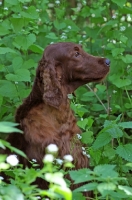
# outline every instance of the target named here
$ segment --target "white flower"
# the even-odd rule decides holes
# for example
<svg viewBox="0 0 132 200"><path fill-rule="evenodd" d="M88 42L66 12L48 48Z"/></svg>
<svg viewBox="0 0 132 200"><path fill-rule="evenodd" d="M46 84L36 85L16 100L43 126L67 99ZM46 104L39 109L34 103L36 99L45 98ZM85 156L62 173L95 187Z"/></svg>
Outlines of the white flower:
<svg viewBox="0 0 132 200"><path fill-rule="evenodd" d="M62 165L63 164L63 160L59 159L56 159L57 164Z"/></svg>
<svg viewBox="0 0 132 200"><path fill-rule="evenodd" d="M55 157L51 154L46 154L44 157L43 161L46 162L53 162L54 158Z"/></svg>
<svg viewBox="0 0 132 200"><path fill-rule="evenodd" d="M56 4L60 4L60 1L58 0L55 1Z"/></svg>
<svg viewBox="0 0 132 200"><path fill-rule="evenodd" d="M4 10L8 10L7 6L6 8L5 6Z"/></svg>
<svg viewBox="0 0 132 200"><path fill-rule="evenodd" d="M120 31L125 31L126 27L125 26L121 26L120 29Z"/></svg>
<svg viewBox="0 0 132 200"><path fill-rule="evenodd" d="M58 151L58 148L56 144L51 144L47 146L48 153L49 152L53 152L53 153Z"/></svg>
<svg viewBox="0 0 132 200"><path fill-rule="evenodd" d="M125 16L122 16L121 19L121 21L125 21Z"/></svg>
<svg viewBox="0 0 132 200"><path fill-rule="evenodd" d="M106 16L105 18L104 16L103 18L106 23L107 19Z"/></svg>
<svg viewBox="0 0 132 200"><path fill-rule="evenodd" d="M94 13L90 16L95 17L95 14Z"/></svg>
<svg viewBox="0 0 132 200"><path fill-rule="evenodd" d="M82 147L82 150L85 150L85 147Z"/></svg>
<svg viewBox="0 0 132 200"><path fill-rule="evenodd" d="M66 35L62 35L61 38L62 39L67 39L67 36Z"/></svg>
<svg viewBox="0 0 132 200"><path fill-rule="evenodd" d="M71 29L71 26L68 26L68 29Z"/></svg>
<svg viewBox="0 0 132 200"><path fill-rule="evenodd" d="M83 155L86 155L86 151L82 151Z"/></svg>
<svg viewBox="0 0 132 200"><path fill-rule="evenodd" d="M132 19L129 13L127 16L127 21L132 21Z"/></svg>
<svg viewBox="0 0 132 200"><path fill-rule="evenodd" d="M90 155L88 154L85 155L89 158L90 158Z"/></svg>
<svg viewBox="0 0 132 200"><path fill-rule="evenodd" d="M86 1L85 0L81 3L84 5L86 5Z"/></svg>
<svg viewBox="0 0 132 200"><path fill-rule="evenodd" d="M81 139L83 137L79 134L77 134L78 139Z"/></svg>
<svg viewBox="0 0 132 200"><path fill-rule="evenodd" d="M36 159L32 159L32 162L36 163L38 161Z"/></svg>
<svg viewBox="0 0 132 200"><path fill-rule="evenodd" d="M116 17L116 15L113 15L112 18L115 19Z"/></svg>
<svg viewBox="0 0 132 200"><path fill-rule="evenodd" d="M12 166L16 166L19 162L19 161L16 155L9 155L6 159L7 163L8 163Z"/></svg>
<svg viewBox="0 0 132 200"><path fill-rule="evenodd" d="M116 93L118 91L114 90L113 89L113 93Z"/></svg>
<svg viewBox="0 0 132 200"><path fill-rule="evenodd" d="M1 175L0 178L0 180L3 180L4 179Z"/></svg>
<svg viewBox="0 0 132 200"><path fill-rule="evenodd" d="M72 162L73 161L73 157L70 155L66 155L63 157L65 161Z"/></svg>
<svg viewBox="0 0 132 200"><path fill-rule="evenodd" d="M112 40L112 41L115 45L116 41L116 40Z"/></svg>

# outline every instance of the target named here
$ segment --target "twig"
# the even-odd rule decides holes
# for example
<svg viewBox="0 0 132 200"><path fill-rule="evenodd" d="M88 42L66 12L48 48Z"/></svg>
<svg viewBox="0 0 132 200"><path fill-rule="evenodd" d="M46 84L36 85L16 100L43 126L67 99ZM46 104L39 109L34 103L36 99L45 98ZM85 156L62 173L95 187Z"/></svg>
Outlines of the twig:
<svg viewBox="0 0 132 200"><path fill-rule="evenodd" d="M104 110L105 110L107 114L109 114L107 109L99 97L96 93L96 92L93 91L91 87L87 84L86 85L91 92L93 92L96 97L101 104L104 108Z"/></svg>

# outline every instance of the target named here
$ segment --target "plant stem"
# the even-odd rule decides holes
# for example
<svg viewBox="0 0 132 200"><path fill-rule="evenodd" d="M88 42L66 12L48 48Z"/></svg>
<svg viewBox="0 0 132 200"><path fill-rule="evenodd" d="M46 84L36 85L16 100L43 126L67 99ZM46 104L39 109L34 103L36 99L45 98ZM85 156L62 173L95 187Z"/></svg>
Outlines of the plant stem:
<svg viewBox="0 0 132 200"><path fill-rule="evenodd" d="M96 92L93 91L91 87L87 84L86 85L91 92L93 92L96 97L101 104L104 108L104 110L105 110L108 115L109 113L109 112L99 97L96 93Z"/></svg>

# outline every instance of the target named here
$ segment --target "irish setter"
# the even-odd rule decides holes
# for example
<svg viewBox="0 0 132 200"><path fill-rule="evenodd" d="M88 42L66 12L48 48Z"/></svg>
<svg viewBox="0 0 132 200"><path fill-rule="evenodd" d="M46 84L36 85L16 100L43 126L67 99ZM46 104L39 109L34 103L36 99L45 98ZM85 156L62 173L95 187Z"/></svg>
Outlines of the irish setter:
<svg viewBox="0 0 132 200"><path fill-rule="evenodd" d="M85 52L80 45L69 42L63 42L59 43L48 45L45 50L42 58L38 66L34 83L32 90L29 96L25 99L23 103L17 110L15 118L15 121L20 124L19 128L23 130L24 134L20 134L14 133L10 134L7 140L14 146L26 153L29 160L36 159L39 164L42 165L42 160L44 156L45 152L45 148L51 143L56 144L59 148L59 157L63 159L63 155L70 154L74 157L74 164L76 169L82 168L86 168L90 165L87 156L83 155L82 150L82 145L76 136L82 132L77 126L75 117L70 107L70 102L67 95L72 93L80 86L90 82L97 82L103 80L109 72L110 61L106 58L98 57L93 56ZM20 157L22 163L27 166L27 161L21 158Z"/></svg>

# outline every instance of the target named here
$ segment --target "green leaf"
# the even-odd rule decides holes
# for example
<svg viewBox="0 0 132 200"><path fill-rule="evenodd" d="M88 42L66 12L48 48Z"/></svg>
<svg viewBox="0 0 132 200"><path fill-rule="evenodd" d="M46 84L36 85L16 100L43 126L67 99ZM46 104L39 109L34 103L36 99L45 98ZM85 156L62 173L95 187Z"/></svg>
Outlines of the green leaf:
<svg viewBox="0 0 132 200"><path fill-rule="evenodd" d="M120 41L123 42L125 45L128 40L128 38L126 36L122 35L121 34ZM124 56L123 55L123 57L124 57Z"/></svg>
<svg viewBox="0 0 132 200"><path fill-rule="evenodd" d="M28 69L35 67L36 67L36 64L34 60L32 59L30 59L26 61L23 63L23 68ZM37 62L37 64L38 64L38 63Z"/></svg>
<svg viewBox="0 0 132 200"><path fill-rule="evenodd" d="M29 48L31 51L36 53L43 54L44 49L40 46L35 44L32 44Z"/></svg>
<svg viewBox="0 0 132 200"><path fill-rule="evenodd" d="M93 132L92 131L89 131L85 132L81 134L82 138L81 140L83 144L91 144L93 141Z"/></svg>
<svg viewBox="0 0 132 200"><path fill-rule="evenodd" d="M15 51L10 48L6 47L0 47L0 54L13 53L17 53Z"/></svg>
<svg viewBox="0 0 132 200"><path fill-rule="evenodd" d="M104 107L102 105L98 104L92 104L91 110L94 111L100 111L104 110Z"/></svg>
<svg viewBox="0 0 132 200"><path fill-rule="evenodd" d="M128 55L123 56L122 59L125 63L132 63L132 55L126 54Z"/></svg>
<svg viewBox="0 0 132 200"><path fill-rule="evenodd" d="M74 190L74 192L85 192L95 190L97 189L98 183L94 182L93 183L89 183L82 186Z"/></svg>
<svg viewBox="0 0 132 200"><path fill-rule="evenodd" d="M1 25L0 26L0 36L4 36L8 34L9 34L9 29L6 29L8 28Z"/></svg>
<svg viewBox="0 0 132 200"><path fill-rule="evenodd" d="M89 174L91 174L91 170L89 169L84 169L86 168L82 169L81 169L77 171L78 170L70 171L69 172L70 176L73 181L74 179L74 184L80 183L93 180L95 178Z"/></svg>
<svg viewBox="0 0 132 200"><path fill-rule="evenodd" d="M117 86L119 88L121 88L125 86L131 85L131 80L127 78L122 79L116 74L111 75L113 76L109 76L109 78L112 83L113 84Z"/></svg>
<svg viewBox="0 0 132 200"><path fill-rule="evenodd" d="M10 1L11 0L6 0L7 3L11 5L18 5L19 1L18 3L18 0L16 0Z"/></svg>
<svg viewBox="0 0 132 200"><path fill-rule="evenodd" d="M58 20L55 20L53 23L56 29L58 30L62 29L66 27L66 24L64 22L60 23L59 22Z"/></svg>
<svg viewBox="0 0 132 200"><path fill-rule="evenodd" d="M118 177L118 173L114 171L115 165L112 165L106 164L104 165L99 165L94 168L94 172L95 172L97 176L105 178L107 181L108 177L110 180L110 178L114 178Z"/></svg>
<svg viewBox="0 0 132 200"><path fill-rule="evenodd" d="M124 191L127 195L132 197L132 187L120 185L118 185L118 187L119 189Z"/></svg>
<svg viewBox="0 0 132 200"><path fill-rule="evenodd" d="M113 159L115 156L115 151L112 147L107 145L107 146L104 147L103 155L108 158L109 158L109 160Z"/></svg>
<svg viewBox="0 0 132 200"><path fill-rule="evenodd" d="M14 72L16 71L23 66L23 61L22 57L17 56L17 57L14 58L12 62L13 66Z"/></svg>
<svg viewBox="0 0 132 200"><path fill-rule="evenodd" d="M116 184L112 183L114 182L109 182L107 183L100 183L97 187L98 191L104 196L106 196L109 192L107 191L114 191L116 188Z"/></svg>
<svg viewBox="0 0 132 200"><path fill-rule="evenodd" d="M24 3L31 2L33 0L18 0L19 2Z"/></svg>
<svg viewBox="0 0 132 200"><path fill-rule="evenodd" d="M104 146L109 143L112 139L111 135L109 133L103 132L99 134L93 144L93 148L96 149L98 149Z"/></svg>
<svg viewBox="0 0 132 200"><path fill-rule="evenodd" d="M122 158L128 161L132 162L132 144L128 144L124 145L119 145L116 150L116 153Z"/></svg>
<svg viewBox="0 0 132 200"><path fill-rule="evenodd" d="M19 155L25 158L27 158L26 154L22 151L12 146L6 146L13 152L14 152Z"/></svg>
<svg viewBox="0 0 132 200"><path fill-rule="evenodd" d="M50 39L57 40L58 38L55 33L52 32L47 35L45 37Z"/></svg>
<svg viewBox="0 0 132 200"><path fill-rule="evenodd" d="M6 75L6 79L12 81L30 81L30 74L29 70L25 69L19 69L15 71L15 74L8 74Z"/></svg>
<svg viewBox="0 0 132 200"><path fill-rule="evenodd" d="M117 125L123 128L132 128L132 121L128 122L121 122Z"/></svg>
<svg viewBox="0 0 132 200"><path fill-rule="evenodd" d="M26 154L20 150L12 146L11 145L9 142L2 140L1 139L1 143L5 146L4 147L8 148L13 152L14 152L19 155L25 158L27 158ZM18 134L19 134L19 133L18 132Z"/></svg>
<svg viewBox="0 0 132 200"><path fill-rule="evenodd" d="M116 125L112 125L114 126L110 128L105 131L105 132L110 134L112 138L118 138L123 136L123 132L122 131L118 126L119 125L114 124Z"/></svg>
<svg viewBox="0 0 132 200"><path fill-rule="evenodd" d="M10 122L0 122L0 132L5 133L15 132L19 132L22 133L22 131L14 127L18 125L18 124Z"/></svg>
<svg viewBox="0 0 132 200"><path fill-rule="evenodd" d="M86 200L86 199L80 191L80 193L78 192L74 192L73 190L73 198L71 199L76 200Z"/></svg>
<svg viewBox="0 0 132 200"><path fill-rule="evenodd" d="M78 121L77 124L79 127L85 130L85 128L88 122L88 119L86 118L81 121Z"/></svg>
<svg viewBox="0 0 132 200"><path fill-rule="evenodd" d="M21 36L17 36L14 41L13 43L16 47L20 49L27 50L29 46L31 46L36 40L36 36L33 34L28 34L30 35Z"/></svg>
<svg viewBox="0 0 132 200"><path fill-rule="evenodd" d="M18 96L17 91L15 86L16 85L10 82L11 81L0 80L0 95L2 96L9 97L9 98Z"/></svg>
<svg viewBox="0 0 132 200"><path fill-rule="evenodd" d="M117 0L112 0L112 2L113 2L118 5L118 6L122 8L126 2L126 0L119 0L121 1Z"/></svg>
<svg viewBox="0 0 132 200"><path fill-rule="evenodd" d="M115 57L122 53L125 49L123 48L115 48L113 49L112 50L112 55Z"/></svg>
<svg viewBox="0 0 132 200"><path fill-rule="evenodd" d="M24 18L12 18L10 19L13 26L14 32L18 32L22 30L23 26L27 25L25 23L25 22Z"/></svg>
<svg viewBox="0 0 132 200"><path fill-rule="evenodd" d="M34 19L38 19L39 17L39 15L37 11L36 12L36 7L32 6L28 7L28 8L25 13L24 11L21 12L21 16L26 17L24 18Z"/></svg>
<svg viewBox="0 0 132 200"><path fill-rule="evenodd" d="M6 197L7 200L24 200L24 196L18 187L14 185L5 185L7 186L3 188L3 191L1 188L2 192L2 196Z"/></svg>

